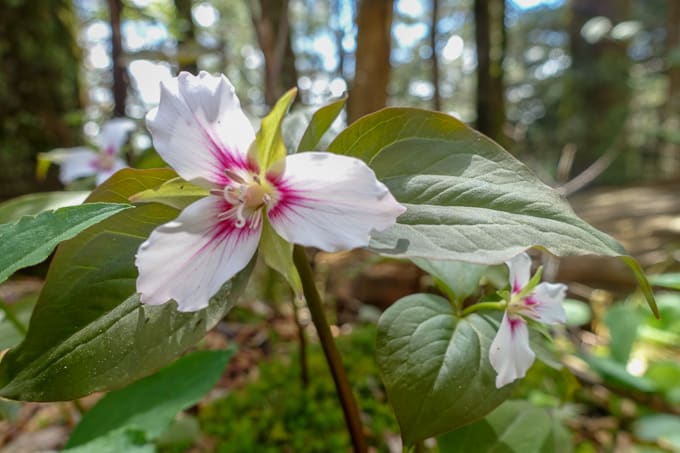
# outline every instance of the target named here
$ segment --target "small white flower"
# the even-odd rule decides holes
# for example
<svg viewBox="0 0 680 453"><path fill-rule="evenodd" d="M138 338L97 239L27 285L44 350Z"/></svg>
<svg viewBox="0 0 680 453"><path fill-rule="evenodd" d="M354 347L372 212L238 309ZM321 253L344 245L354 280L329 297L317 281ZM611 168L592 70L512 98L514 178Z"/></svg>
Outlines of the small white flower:
<svg viewBox="0 0 680 453"><path fill-rule="evenodd" d="M537 285L533 289L527 288L530 278L531 259L525 252L505 263L509 269L511 295L498 332L491 345L489 353L489 358L492 366L497 373L496 382L496 387L499 388L525 376L535 358L534 352L530 349L528 328L524 317L549 325L566 322L566 314L562 306L562 302L565 298L567 287L563 284L541 283Z"/></svg>
<svg viewBox="0 0 680 453"><path fill-rule="evenodd" d="M128 133L134 129L134 122L126 118L115 118L103 124L101 132L97 139L99 147L99 152L87 147L78 147L56 150L43 156L60 166L59 180L64 184L68 184L77 179L95 175L95 183L99 185L120 169L127 167L126 163L118 155L127 138Z"/></svg>
<svg viewBox="0 0 680 453"><path fill-rule="evenodd" d="M146 116L157 153L183 178L210 191L210 195L186 207L175 220L157 227L139 249L136 258L139 275L136 285L144 304L161 304L174 299L180 311L195 311L207 306L209 300L225 282L246 266L258 247L265 217L275 231L287 241L331 251L367 246L371 230L383 230L394 224L397 217L405 211L367 165L358 159L324 152L306 152L292 155L263 169L248 152L256 136L241 107L233 86L224 76L215 77L203 71L197 76L184 72L169 83L162 85L160 105Z"/></svg>

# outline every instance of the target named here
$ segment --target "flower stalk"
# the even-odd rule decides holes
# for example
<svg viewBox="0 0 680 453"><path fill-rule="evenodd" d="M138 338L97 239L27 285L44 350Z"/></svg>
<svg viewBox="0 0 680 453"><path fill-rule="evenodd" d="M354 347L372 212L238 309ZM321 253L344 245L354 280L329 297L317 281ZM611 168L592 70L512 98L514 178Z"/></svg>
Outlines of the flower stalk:
<svg viewBox="0 0 680 453"><path fill-rule="evenodd" d="M311 268L304 248L296 245L293 252L293 260L302 281L303 291L314 324L317 330L320 341L335 384L355 452L362 453L368 451L359 414L358 407L353 394L338 350L336 346L327 320L324 311L321 297L315 285Z"/></svg>

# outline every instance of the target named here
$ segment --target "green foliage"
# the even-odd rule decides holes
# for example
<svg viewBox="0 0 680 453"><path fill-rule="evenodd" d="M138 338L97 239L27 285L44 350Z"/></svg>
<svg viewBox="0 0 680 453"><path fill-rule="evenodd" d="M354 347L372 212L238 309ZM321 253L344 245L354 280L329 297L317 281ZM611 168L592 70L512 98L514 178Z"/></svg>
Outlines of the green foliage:
<svg viewBox="0 0 680 453"><path fill-rule="evenodd" d="M257 133L256 140L255 160L262 171L266 171L275 163L285 158L287 153L281 133L281 123L293 102L297 93L297 89L291 89L280 98L267 116L262 119L260 129Z"/></svg>
<svg viewBox="0 0 680 453"><path fill-rule="evenodd" d="M217 382L221 376L227 363L233 354L233 350L228 351L206 351L196 352L183 357L157 373L135 382L124 389L113 391L100 400L91 410L86 413L73 431L65 447L65 451L89 451L101 453L109 452L113 453L121 451L119 446L129 441L131 432L141 434L142 445L135 443L135 448L143 448L159 437L172 423L177 413L197 403Z"/></svg>
<svg viewBox="0 0 680 453"><path fill-rule="evenodd" d="M85 201L90 192L88 191L70 191L66 192L45 192L23 195L6 201L0 204L0 223L8 223L16 221L22 217L28 215L36 215L47 210L52 210L68 206L78 205Z"/></svg>
<svg viewBox="0 0 680 453"><path fill-rule="evenodd" d="M155 188L145 190L129 197L129 200L134 203L160 203L179 210L183 209L190 204L200 199L209 195L209 191L177 177L167 181Z"/></svg>
<svg viewBox="0 0 680 453"><path fill-rule="evenodd" d="M305 131L297 147L297 152L316 150L324 135L341 112L346 102L347 98L343 97L331 102L315 111L311 118Z"/></svg>
<svg viewBox="0 0 680 453"><path fill-rule="evenodd" d="M103 220L132 207L128 204L112 203L89 203L81 205L66 207L32 216L22 217L18 222L11 224L0 224L0 284L15 272L22 268L37 264L45 260L60 242L72 238L85 229Z"/></svg>
<svg viewBox="0 0 680 453"><path fill-rule="evenodd" d="M384 312L378 323L377 350L377 359L390 401L399 422L404 443L409 445L478 420L504 401L510 394L513 386L507 386L497 389L495 383L496 374L488 361L488 352L498 327L497 321L487 316L481 316L475 313L463 318L457 316L449 302L438 296L427 294L415 294L401 299Z"/></svg>
<svg viewBox="0 0 680 453"><path fill-rule="evenodd" d="M494 142L450 116L440 113L404 108L389 108L364 117L345 129L329 146L330 151L363 159L375 172L378 178L385 183L397 200L407 207L407 212L399 217L394 227L373 234L370 247L378 253L396 256L465 261L482 264L496 264L507 260L531 247L539 246L559 256L593 254L622 257L635 273L647 297L651 308L655 310L654 300L645 278L637 264L614 239L596 229L575 215L566 201L556 192L544 184L527 168Z"/></svg>
<svg viewBox="0 0 680 453"><path fill-rule="evenodd" d="M154 227L175 217L178 211L168 207L153 203L124 211L84 231L77 237L62 244L55 255L42 292L36 305L25 340L16 348L7 353L0 363L0 395L13 399L40 401L73 399L92 392L117 388L142 377L164 365L200 339L232 306L247 280L250 268L243 271L231 283L227 283L206 309L192 313L178 313L174 304L155 306L141 305L135 291L136 270L133 261L136 250ZM127 170L119 172L95 190L88 200L94 202L123 202L131 195L159 185L174 176L174 172L167 170Z"/></svg>
<svg viewBox="0 0 680 453"><path fill-rule="evenodd" d="M439 437L438 444L441 453L493 452L514 453L567 453L572 451L572 445L568 431L544 409L537 407L526 401L508 401L497 408L482 420Z"/></svg>
<svg viewBox="0 0 680 453"><path fill-rule="evenodd" d="M310 383L308 389L302 389L297 365L299 358L295 353L288 358L279 358L259 365L259 379L202 409L199 415L203 429L208 434L218 437L219 443L216 450L220 452L248 451L275 452L288 450L302 453L315 452L348 451L351 445L333 383L319 345L314 343L308 350ZM385 432L397 433L397 426L386 400L385 391L381 384L373 356L374 350L375 329L370 326L358 327L352 334L337 339L338 347L342 355L367 428L368 443L380 451L386 451Z"/></svg>
<svg viewBox="0 0 680 453"><path fill-rule="evenodd" d="M0 314L0 350L4 350L15 346L23 340L25 332L19 330L15 324L10 321L6 315ZM36 296L28 296L10 305L8 303L6 309L10 309L18 322L23 326L27 325L36 301Z"/></svg>
<svg viewBox="0 0 680 453"><path fill-rule="evenodd" d="M487 266L478 265L454 261L441 261L427 260L420 258L413 258L413 263L433 277L440 287L443 286L443 291L452 297L452 301L462 301L473 294L478 290L480 280L487 270Z"/></svg>

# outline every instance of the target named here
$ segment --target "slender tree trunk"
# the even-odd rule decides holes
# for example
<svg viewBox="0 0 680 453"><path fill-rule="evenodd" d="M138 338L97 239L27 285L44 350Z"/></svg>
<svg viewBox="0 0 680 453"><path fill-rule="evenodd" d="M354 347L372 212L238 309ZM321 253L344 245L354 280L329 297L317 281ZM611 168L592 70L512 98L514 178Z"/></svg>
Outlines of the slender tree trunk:
<svg viewBox="0 0 680 453"><path fill-rule="evenodd" d="M439 60L437 50L437 28L439 12L439 0L432 0L431 9L430 40L430 45L432 50L431 63L433 91L433 109L439 111L441 110L441 98L439 82Z"/></svg>
<svg viewBox="0 0 680 453"><path fill-rule="evenodd" d="M505 115L503 72L503 65L506 43L506 34L504 22L505 10L505 0L474 0L474 7L477 62L477 98L476 105L477 117L476 126L478 130L502 144L508 140L502 130L506 120Z"/></svg>
<svg viewBox="0 0 680 453"><path fill-rule="evenodd" d="M566 133L563 143L574 143L576 148L572 176L579 174L614 147L622 147L619 156L597 180L613 184L623 182L627 177L626 173L636 170L627 165L628 153L625 149L626 141L617 139L625 132L625 125L629 109L630 92L629 81L630 60L626 54L627 43L604 36L590 42L582 35L583 25L594 17L602 16L610 19L613 24L627 19L630 5L628 0L571 0L570 5L570 17L569 32L572 63L566 76L565 96L560 107L561 123L560 130Z"/></svg>
<svg viewBox="0 0 680 453"><path fill-rule="evenodd" d="M348 101L348 122L350 123L363 116L384 107L387 101L387 93L390 74L391 29L393 14L393 0L360 0L358 8L357 21L358 30L356 51L355 74Z"/></svg>
<svg viewBox="0 0 680 453"><path fill-rule="evenodd" d="M122 0L108 0L110 16L111 33L111 45L113 80L112 90L114 101L114 106L113 117L122 117L126 115L127 77L125 63L123 59L121 24L122 4Z"/></svg>
<svg viewBox="0 0 680 453"><path fill-rule="evenodd" d="M668 99L664 111L664 130L669 134L676 134L680 127L680 65L676 62L670 64L668 70ZM668 0L668 7L666 29L667 38L666 45L667 61L674 62L673 54L680 52L680 0ZM676 176L680 168L680 146L675 138L675 142L668 141L662 145L661 152L659 170L667 176Z"/></svg>
<svg viewBox="0 0 680 453"><path fill-rule="evenodd" d="M295 65L295 57L292 47L288 9L289 0L259 0L259 10L256 9L252 2L248 4L251 8L251 15L257 38L265 59L265 101L269 106L273 106L280 96L287 90L297 85L297 73Z"/></svg>
<svg viewBox="0 0 680 453"><path fill-rule="evenodd" d="M192 15L192 0L174 0L179 30L178 49L178 63L180 71L187 71L193 74L198 73L195 31L195 27Z"/></svg>

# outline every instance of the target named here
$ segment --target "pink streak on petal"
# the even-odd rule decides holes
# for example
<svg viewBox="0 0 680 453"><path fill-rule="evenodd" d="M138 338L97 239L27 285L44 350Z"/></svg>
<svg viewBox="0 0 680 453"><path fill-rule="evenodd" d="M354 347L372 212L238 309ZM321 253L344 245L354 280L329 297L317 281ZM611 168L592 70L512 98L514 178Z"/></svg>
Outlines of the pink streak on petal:
<svg viewBox="0 0 680 453"><path fill-rule="evenodd" d="M515 279L512 285L512 294L516 294L520 292L523 289L517 280L518 279Z"/></svg>
<svg viewBox="0 0 680 453"><path fill-rule="evenodd" d="M538 305L539 302L536 300L533 294L531 294L524 298L524 303L525 305L530 307L533 306Z"/></svg>
<svg viewBox="0 0 680 453"><path fill-rule="evenodd" d="M275 220L282 217L288 217L295 212L294 207L299 206L305 206L306 202L315 201L313 198L305 195L300 191L292 187L283 179L279 177L269 178L270 182L275 186L278 195L276 204L267 212L269 218Z"/></svg>
<svg viewBox="0 0 680 453"><path fill-rule="evenodd" d="M508 319L511 330L512 335L514 336L517 329L522 325L524 321L521 318L517 317L512 317L508 316Z"/></svg>
<svg viewBox="0 0 680 453"><path fill-rule="evenodd" d="M224 169L236 169L247 170L255 173L259 172L257 166L244 156L227 148L217 140L213 136L206 125L202 124L200 118L194 114L194 119L199 128L201 133L206 141L207 148L219 164L219 168L215 168L213 174L214 179L212 182L222 185L229 184L229 179L224 173Z"/></svg>

